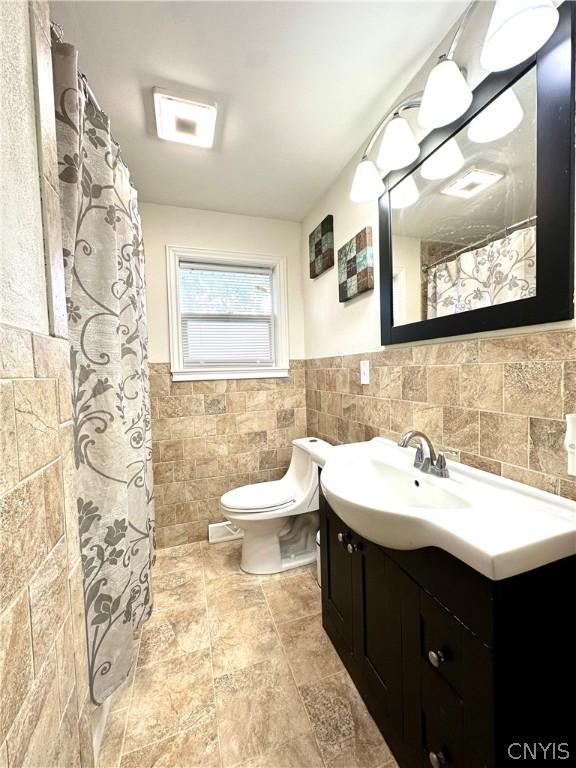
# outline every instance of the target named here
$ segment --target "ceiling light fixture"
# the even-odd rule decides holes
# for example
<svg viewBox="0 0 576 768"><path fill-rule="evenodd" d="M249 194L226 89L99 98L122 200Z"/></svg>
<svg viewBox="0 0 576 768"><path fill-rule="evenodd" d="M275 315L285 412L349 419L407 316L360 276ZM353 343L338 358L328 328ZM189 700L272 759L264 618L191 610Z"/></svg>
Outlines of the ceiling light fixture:
<svg viewBox="0 0 576 768"><path fill-rule="evenodd" d="M423 178L429 180L437 180L445 178L457 172L461 168L464 163L464 158L456 140L452 138L436 150L422 165L420 171Z"/></svg>
<svg viewBox="0 0 576 768"><path fill-rule="evenodd" d="M365 157L364 157L358 165L355 172L350 192L350 198L353 202L360 203L367 202L378 199L384 191L384 185L382 181L381 175L373 162Z"/></svg>
<svg viewBox="0 0 576 768"><path fill-rule="evenodd" d="M509 88L505 91L474 118L469 125L467 134L470 141L477 143L488 143L504 137L517 128L523 120L524 114L522 107L513 89Z"/></svg>
<svg viewBox="0 0 576 768"><path fill-rule="evenodd" d="M213 145L217 114L217 103L203 103L178 96L159 88L153 88L157 133L159 138L169 141L177 142L210 149Z"/></svg>
<svg viewBox="0 0 576 768"><path fill-rule="evenodd" d="M442 194L465 199L469 199L481 193L496 183L503 178L503 174L498 173L477 168L472 168L449 185L441 190Z"/></svg>
<svg viewBox="0 0 576 768"><path fill-rule="evenodd" d="M407 207L415 203L419 198L419 190L412 176L408 176L392 189L390 193L390 204L392 209L399 209Z"/></svg>
<svg viewBox="0 0 576 768"><path fill-rule="evenodd" d="M539 50L550 37L556 28L559 18L559 13L552 0L497 0L494 9L481 52L480 59L481 66L488 71L502 71L522 62Z"/></svg>
<svg viewBox="0 0 576 768"><path fill-rule="evenodd" d="M408 122L398 111L394 115L392 119L386 126L376 161L379 168L389 170L399 169L411 164L420 155L420 147Z"/></svg>

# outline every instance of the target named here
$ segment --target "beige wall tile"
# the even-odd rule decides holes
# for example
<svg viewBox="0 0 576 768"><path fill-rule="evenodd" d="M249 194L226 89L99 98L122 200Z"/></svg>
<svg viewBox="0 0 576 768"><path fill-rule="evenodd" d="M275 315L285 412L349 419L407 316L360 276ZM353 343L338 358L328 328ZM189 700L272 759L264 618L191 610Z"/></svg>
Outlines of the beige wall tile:
<svg viewBox="0 0 576 768"><path fill-rule="evenodd" d="M231 413L242 413L246 411L246 393L231 393L226 395L226 412Z"/></svg>
<svg viewBox="0 0 576 768"><path fill-rule="evenodd" d="M443 443L447 446L471 453L478 453L479 447L479 413L477 410L451 407L444 407L443 412Z"/></svg>
<svg viewBox="0 0 576 768"><path fill-rule="evenodd" d="M204 394L204 412L207 414L221 414L226 412L226 396L223 394Z"/></svg>
<svg viewBox="0 0 576 768"><path fill-rule="evenodd" d="M477 408L481 410L493 410L498 411L502 410L503 398L503 373L502 366L497 364L483 364L481 365L464 365L460 367L460 391L461 405L470 408Z"/></svg>
<svg viewBox="0 0 576 768"><path fill-rule="evenodd" d="M68 588L66 543L63 537L60 542L54 547L35 574L29 584L32 630L32 636L35 671L40 669L61 626L70 609Z"/></svg>
<svg viewBox="0 0 576 768"><path fill-rule="evenodd" d="M65 339L33 335L33 344L35 372L38 378L57 378L59 413L59 419L61 423L69 420L73 417L72 400L69 342Z"/></svg>
<svg viewBox="0 0 576 768"><path fill-rule="evenodd" d="M16 419L16 428L20 473L20 477L24 478L56 458L59 452L58 435L58 413L55 380L21 380L14 383L14 396Z"/></svg>
<svg viewBox="0 0 576 768"><path fill-rule="evenodd" d="M33 681L33 669L29 607L27 592L23 590L10 606L0 614L0 693L1 697L0 708L0 744L5 739L12 724L24 701Z"/></svg>
<svg viewBox="0 0 576 768"><path fill-rule="evenodd" d="M62 626L56 640L56 649L58 672L59 693L61 709L63 712L74 689L75 683L74 652L74 641L72 627L72 619L70 614Z"/></svg>
<svg viewBox="0 0 576 768"><path fill-rule="evenodd" d="M29 332L0 324L0 378L29 378L34 376L34 367L31 336Z"/></svg>
<svg viewBox="0 0 576 768"><path fill-rule="evenodd" d="M559 481L556 477L529 470L525 468L513 466L514 465L502 464L502 476L512 480L532 486L551 493L557 493Z"/></svg>
<svg viewBox="0 0 576 768"><path fill-rule="evenodd" d="M460 405L459 366L447 365L445 366L432 366L428 368L428 401L431 403L447 405Z"/></svg>
<svg viewBox="0 0 576 768"><path fill-rule="evenodd" d="M380 373L380 396L391 399L401 399L402 395L402 368L399 366L387 366L379 369Z"/></svg>
<svg viewBox="0 0 576 768"><path fill-rule="evenodd" d="M564 414L576 412L576 362L572 361L568 361L564 363L563 370L563 410Z"/></svg>
<svg viewBox="0 0 576 768"><path fill-rule="evenodd" d="M523 416L493 413L480 411L480 455L520 466L528 466L528 418Z"/></svg>
<svg viewBox="0 0 576 768"><path fill-rule="evenodd" d="M80 549L78 525L78 514L77 501L78 495L76 486L77 478L75 467L73 436L73 429L71 424L60 427L59 437L60 449L62 460L62 471L64 502L64 516L66 535L68 562L68 568L70 572L80 558Z"/></svg>
<svg viewBox="0 0 576 768"><path fill-rule="evenodd" d="M442 431L443 409L441 406L428 405L423 403L414 403L413 428L425 433L436 443L442 443Z"/></svg>
<svg viewBox="0 0 576 768"><path fill-rule="evenodd" d="M59 727L59 712L56 658L52 656L47 661L34 683L14 723L7 740L10 766L14 768L25 765L47 768L56 768L58 756L58 741L56 737Z"/></svg>
<svg viewBox="0 0 576 768"><path fill-rule="evenodd" d="M76 688L79 701L84 701L88 693L88 681L87 666L88 662L84 615L84 604L83 581L80 563L78 563L70 575L69 581L74 649L74 661L76 680Z"/></svg>
<svg viewBox="0 0 576 768"><path fill-rule="evenodd" d="M0 612L4 609L12 599L27 583L31 576L43 560L46 553L46 539L43 480L42 475L36 475L0 497Z"/></svg>
<svg viewBox="0 0 576 768"><path fill-rule="evenodd" d="M565 476L567 472L567 459L564 447L565 424L563 421L539 418L530 418L530 458L529 465L531 469L541 472Z"/></svg>
<svg viewBox="0 0 576 768"><path fill-rule="evenodd" d="M547 360L563 360L576 358L576 334L572 331L558 331L554 332L533 333L510 336L493 337L481 339L479 343L480 362L499 362Z"/></svg>
<svg viewBox="0 0 576 768"><path fill-rule="evenodd" d="M461 452L459 457L461 463L493 474L500 475L502 467L501 462L472 454L469 454L465 452Z"/></svg>
<svg viewBox="0 0 576 768"><path fill-rule="evenodd" d="M533 363L508 363L504 365L504 411L512 413L519 413L529 415L561 418L563 413L562 392L562 364L558 362L537 362Z"/></svg>
<svg viewBox="0 0 576 768"><path fill-rule="evenodd" d="M0 453L2 468L0 475L0 494L12 488L18 481L19 475L18 456L16 438L15 416L13 386L11 381L0 381Z"/></svg>
<svg viewBox="0 0 576 768"><path fill-rule="evenodd" d="M64 709L57 737L58 743L58 766L64 768L80 768L81 763L78 722L78 715L76 697L74 695L69 698L67 705ZM109 764L102 762L102 768L110 768Z"/></svg>
<svg viewBox="0 0 576 768"><path fill-rule="evenodd" d="M7 745L5 741L3 744L0 744L0 768L8 768L8 762Z"/></svg>
<svg viewBox="0 0 576 768"><path fill-rule="evenodd" d="M402 368L402 399L407 400L423 402L427 402L427 369L423 366L413 366Z"/></svg>
<svg viewBox="0 0 576 768"><path fill-rule="evenodd" d="M62 462L59 460L48 467L44 472L44 488L47 546L48 550L52 549L64 534L64 496L62 474Z"/></svg>
<svg viewBox="0 0 576 768"><path fill-rule="evenodd" d="M435 344L424 344L415 346L413 350L414 362L417 365L442 365L457 364L461 365L474 363L478 361L478 340L467 340L465 341L446 342Z"/></svg>
<svg viewBox="0 0 576 768"><path fill-rule="evenodd" d="M183 444L182 440L171 440L169 441L161 441L159 445L160 449L160 462L175 461L183 460Z"/></svg>

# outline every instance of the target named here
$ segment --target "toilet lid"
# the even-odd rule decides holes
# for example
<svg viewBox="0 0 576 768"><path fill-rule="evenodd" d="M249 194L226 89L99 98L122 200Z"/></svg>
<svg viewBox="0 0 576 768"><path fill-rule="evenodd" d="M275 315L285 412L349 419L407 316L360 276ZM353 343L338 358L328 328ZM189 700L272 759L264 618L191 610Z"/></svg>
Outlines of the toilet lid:
<svg viewBox="0 0 576 768"><path fill-rule="evenodd" d="M231 509L240 510L272 509L289 504L295 500L294 490L281 481L271 481L239 487L224 494L221 499L222 505Z"/></svg>

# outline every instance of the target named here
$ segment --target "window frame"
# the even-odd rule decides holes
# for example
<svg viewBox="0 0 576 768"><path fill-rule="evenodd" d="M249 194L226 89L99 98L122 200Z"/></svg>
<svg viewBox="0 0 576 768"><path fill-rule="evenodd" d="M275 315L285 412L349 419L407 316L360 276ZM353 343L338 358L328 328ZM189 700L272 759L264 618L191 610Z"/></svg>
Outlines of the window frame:
<svg viewBox="0 0 576 768"><path fill-rule="evenodd" d="M289 357L287 271L285 256L195 248L166 245L166 256L168 296L168 310L171 372L173 381L181 381L287 377L289 373ZM181 311L179 271L181 262L203 263L210 265L231 268L267 268L272 270L273 338L274 364L270 366L266 365L250 366L239 364L234 365L228 364L188 367L184 366L181 326Z"/></svg>

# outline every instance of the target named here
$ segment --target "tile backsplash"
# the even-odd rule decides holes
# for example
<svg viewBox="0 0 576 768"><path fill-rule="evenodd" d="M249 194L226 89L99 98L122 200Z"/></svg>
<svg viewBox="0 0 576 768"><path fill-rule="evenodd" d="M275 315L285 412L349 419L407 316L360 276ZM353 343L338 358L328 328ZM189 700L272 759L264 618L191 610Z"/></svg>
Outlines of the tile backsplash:
<svg viewBox="0 0 576 768"><path fill-rule="evenodd" d="M436 445L456 451L461 462L571 498L576 499L576 480L566 474L566 454L563 447L565 414L576 411L576 331L566 330L389 348L373 353L306 360L306 400L308 433L335 443L363 440L379 435L396 439L405 430L415 428L426 432ZM369 358L371 369L370 385L360 385L359 362Z"/></svg>
<svg viewBox="0 0 576 768"><path fill-rule="evenodd" d="M208 523L222 520L219 507L220 496L227 491L245 484L277 479L285 473L291 457L291 440L306 435L305 374L303 361L291 361L289 378L172 382L168 363L152 363L150 367L154 474L156 505L156 536L158 548L206 539Z"/></svg>

